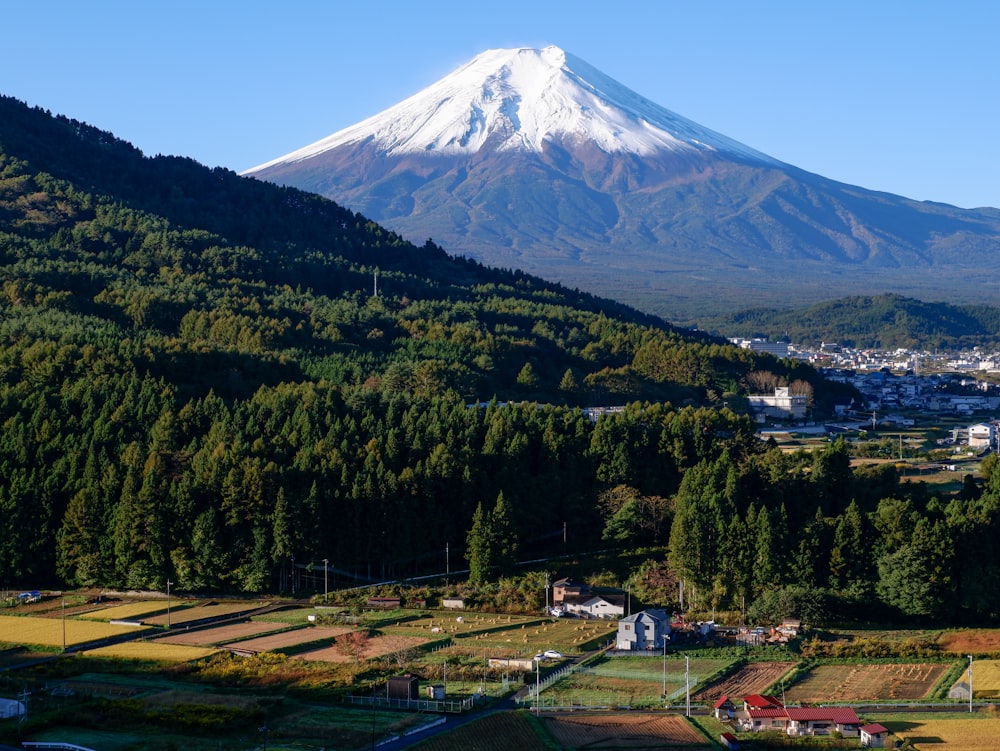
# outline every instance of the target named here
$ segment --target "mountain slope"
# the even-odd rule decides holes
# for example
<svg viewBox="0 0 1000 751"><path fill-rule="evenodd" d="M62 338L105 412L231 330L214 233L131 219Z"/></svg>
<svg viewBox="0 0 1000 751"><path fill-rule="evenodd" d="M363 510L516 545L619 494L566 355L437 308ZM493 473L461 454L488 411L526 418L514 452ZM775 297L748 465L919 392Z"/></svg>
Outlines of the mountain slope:
<svg viewBox="0 0 1000 751"><path fill-rule="evenodd" d="M700 321L700 326L706 330L724 331L729 336L751 337L762 336L777 340L787 339L798 344L818 346L822 342L835 342L858 348L969 349L977 346L995 348L1000 344L1000 308L987 305L956 306L944 303L929 303L896 295L883 295L871 297L849 297L802 308L786 309L760 308Z"/></svg>
<svg viewBox="0 0 1000 751"><path fill-rule="evenodd" d="M463 68L393 108L309 146L249 171L255 177L319 192L372 217L408 238L432 237L451 251L500 266L518 268L676 319L776 302L797 304L849 294L892 291L919 297L952 297L968 303L1000 291L993 261L1000 249L1000 211L960 209L852 187L789 166L653 104L560 49L505 50L485 52Z"/></svg>

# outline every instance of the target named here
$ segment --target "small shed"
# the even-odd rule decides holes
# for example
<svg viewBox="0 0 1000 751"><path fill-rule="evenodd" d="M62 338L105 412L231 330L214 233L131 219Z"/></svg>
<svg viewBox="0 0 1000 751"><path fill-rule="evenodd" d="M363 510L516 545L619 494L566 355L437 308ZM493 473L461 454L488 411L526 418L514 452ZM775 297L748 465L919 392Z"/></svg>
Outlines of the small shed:
<svg viewBox="0 0 1000 751"><path fill-rule="evenodd" d="M715 703L713 708L716 719L722 721L726 721L733 718L735 711L735 706L728 696L723 695Z"/></svg>
<svg viewBox="0 0 1000 751"><path fill-rule="evenodd" d="M367 599L367 606L371 608L390 609L400 608L402 605L402 598L398 597L372 597Z"/></svg>
<svg viewBox="0 0 1000 751"><path fill-rule="evenodd" d="M460 597L446 597L441 599L441 607L448 609L464 609L464 600Z"/></svg>
<svg viewBox="0 0 1000 751"><path fill-rule="evenodd" d="M23 702L11 699L0 698L0 719L4 719L18 717L26 714L26 709Z"/></svg>
<svg viewBox="0 0 1000 751"><path fill-rule="evenodd" d="M427 696L429 700L442 701L445 699L445 688L443 684L433 684L426 687Z"/></svg>
<svg viewBox="0 0 1000 751"><path fill-rule="evenodd" d="M387 697L390 699L413 700L418 699L419 691L419 677L409 674L399 676L393 676L388 679L387 690Z"/></svg>
<svg viewBox="0 0 1000 751"><path fill-rule="evenodd" d="M880 724L875 723L864 725L859 728L860 740L861 746L865 748L885 748L888 742L889 730Z"/></svg>
<svg viewBox="0 0 1000 751"><path fill-rule="evenodd" d="M720 740L727 749L739 749L739 743L737 738L732 732L725 732L720 735Z"/></svg>

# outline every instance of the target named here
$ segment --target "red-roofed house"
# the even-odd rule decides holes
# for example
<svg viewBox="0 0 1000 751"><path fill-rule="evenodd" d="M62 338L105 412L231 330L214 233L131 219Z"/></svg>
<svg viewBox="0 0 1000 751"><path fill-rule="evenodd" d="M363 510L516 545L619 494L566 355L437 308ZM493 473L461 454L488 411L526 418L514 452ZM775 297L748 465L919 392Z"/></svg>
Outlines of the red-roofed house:
<svg viewBox="0 0 1000 751"><path fill-rule="evenodd" d="M854 710L848 707L814 707L786 708L774 697L763 695L744 696L744 710L735 715L741 729L748 731L779 731L791 736L814 735L826 735L836 732L848 737L858 736L861 723Z"/></svg>
<svg viewBox="0 0 1000 751"><path fill-rule="evenodd" d="M848 707L804 707L802 708L786 708L786 712L789 718L789 725L787 731L789 735L826 735L836 731L845 736L857 736L861 723L854 710Z"/></svg>
<svg viewBox="0 0 1000 751"><path fill-rule="evenodd" d="M889 730L880 724L876 723L860 726L859 730L861 746L867 748L885 748L888 741Z"/></svg>
<svg viewBox="0 0 1000 751"><path fill-rule="evenodd" d="M754 694L743 697L744 710L759 709L764 709L783 708L783 703L774 696Z"/></svg>
<svg viewBox="0 0 1000 751"><path fill-rule="evenodd" d="M728 696L722 696L714 703L714 714L715 718L721 721L725 721L730 719L734 716L735 710L735 706Z"/></svg>

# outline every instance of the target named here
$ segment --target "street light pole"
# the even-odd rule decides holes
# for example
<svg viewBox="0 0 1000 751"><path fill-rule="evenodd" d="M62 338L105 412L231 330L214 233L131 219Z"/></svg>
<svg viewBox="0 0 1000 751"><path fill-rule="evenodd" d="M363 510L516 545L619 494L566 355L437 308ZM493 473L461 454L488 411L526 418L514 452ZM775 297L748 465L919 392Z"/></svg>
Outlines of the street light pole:
<svg viewBox="0 0 1000 751"><path fill-rule="evenodd" d="M324 565L324 602L327 602L328 598L328 559L324 557L323 561Z"/></svg>
<svg viewBox="0 0 1000 751"><path fill-rule="evenodd" d="M166 618L166 626L168 630L171 628L170 611L170 587L172 583L168 578L166 582L167 609Z"/></svg>
<svg viewBox="0 0 1000 751"><path fill-rule="evenodd" d="M666 700L667 696L666 687L666 655L667 635L663 634L663 665L662 688L662 693L661 697L666 707Z"/></svg>
<svg viewBox="0 0 1000 751"><path fill-rule="evenodd" d="M66 650L66 634L65 611L65 596L63 593L62 600L62 649L64 653Z"/></svg>

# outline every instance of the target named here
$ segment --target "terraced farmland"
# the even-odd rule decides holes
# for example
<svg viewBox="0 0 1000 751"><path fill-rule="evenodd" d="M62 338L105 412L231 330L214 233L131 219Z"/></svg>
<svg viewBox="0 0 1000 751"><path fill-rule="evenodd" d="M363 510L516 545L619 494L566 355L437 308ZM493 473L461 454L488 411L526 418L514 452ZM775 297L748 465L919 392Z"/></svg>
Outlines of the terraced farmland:
<svg viewBox="0 0 1000 751"><path fill-rule="evenodd" d="M872 664L820 665L814 668L803 678L784 690L787 702L842 702L884 700L906 701L926 698L950 667L948 663L876 663Z"/></svg>
<svg viewBox="0 0 1000 751"><path fill-rule="evenodd" d="M705 749L713 748L707 738L683 716L658 714L630 714L602 715L558 714L544 717L544 725L563 749L640 748Z"/></svg>

